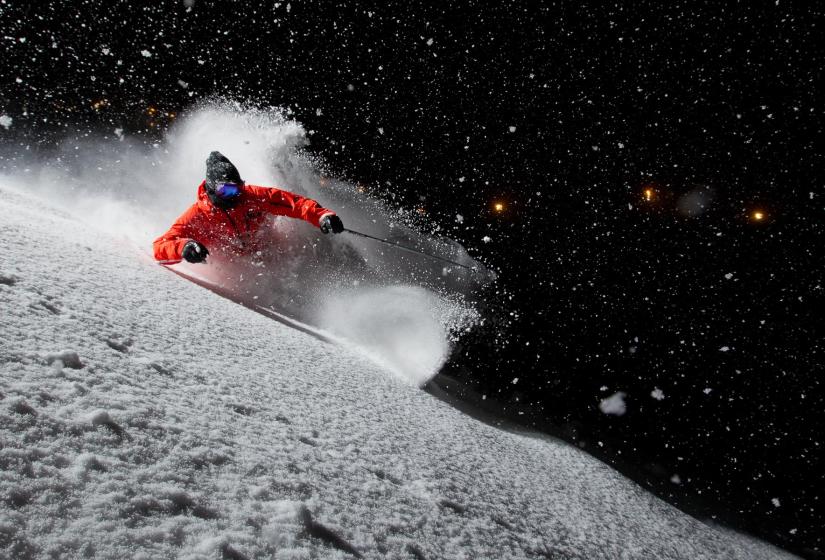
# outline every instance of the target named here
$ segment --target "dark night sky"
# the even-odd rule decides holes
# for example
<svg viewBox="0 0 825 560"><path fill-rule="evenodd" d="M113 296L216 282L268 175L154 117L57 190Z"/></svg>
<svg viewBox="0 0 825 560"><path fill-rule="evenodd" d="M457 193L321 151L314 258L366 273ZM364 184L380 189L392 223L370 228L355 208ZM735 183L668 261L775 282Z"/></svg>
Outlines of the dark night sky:
<svg viewBox="0 0 825 560"><path fill-rule="evenodd" d="M172 121L146 114L149 105L174 114L213 94L287 108L313 133L311 147L335 172L407 207L422 207L433 222L501 271L499 281L480 296L488 324L462 341L445 372L503 403L502 413L577 442L631 473L637 480L697 515L713 515L812 558L823 556L823 396L822 299L823 194L822 11L802 3L624 3L588 8L561 1L538 9L526 1L433 8L416 2L297 2L217 3L198 0L186 3L82 2L0 3L3 50L0 108L15 124L0 134L6 154L23 145L46 154L68 131L122 128L152 140ZM626 393L627 414L603 415L598 403L618 391ZM761 223L750 217L758 208L767 214ZM650 396L658 387L665 399Z"/></svg>

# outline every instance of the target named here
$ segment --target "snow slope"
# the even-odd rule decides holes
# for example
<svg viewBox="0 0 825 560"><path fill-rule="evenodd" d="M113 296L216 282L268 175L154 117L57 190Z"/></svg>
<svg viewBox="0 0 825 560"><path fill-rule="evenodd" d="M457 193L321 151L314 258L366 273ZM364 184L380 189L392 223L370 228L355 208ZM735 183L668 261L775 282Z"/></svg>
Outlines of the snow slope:
<svg viewBox="0 0 825 560"><path fill-rule="evenodd" d="M275 322L183 280L144 258L133 246L92 229L42 202L0 186L0 495L0 558L349 558L625 558L784 558L790 555L749 538L706 525L674 509L579 450L562 443L503 432L469 418L383 370L350 348L326 343Z"/></svg>

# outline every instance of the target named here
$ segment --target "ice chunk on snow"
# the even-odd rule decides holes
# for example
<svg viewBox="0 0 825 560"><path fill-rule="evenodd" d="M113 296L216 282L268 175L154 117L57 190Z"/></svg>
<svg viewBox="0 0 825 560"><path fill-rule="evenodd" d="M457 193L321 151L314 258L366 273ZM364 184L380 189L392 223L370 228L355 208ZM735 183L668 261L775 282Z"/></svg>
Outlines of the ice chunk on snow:
<svg viewBox="0 0 825 560"><path fill-rule="evenodd" d="M47 364L51 365L59 362L60 367L67 367L73 369L81 369L83 365L77 352L68 350L60 352L48 354L46 357Z"/></svg>
<svg viewBox="0 0 825 560"><path fill-rule="evenodd" d="M622 392L618 392L606 398L601 401L600 406L601 411L605 414L620 416L625 414L626 410L626 405L625 401L626 393Z"/></svg>
<svg viewBox="0 0 825 560"><path fill-rule="evenodd" d="M93 426L109 425L113 424L111 417L107 411L103 410L96 410L88 416L88 420Z"/></svg>

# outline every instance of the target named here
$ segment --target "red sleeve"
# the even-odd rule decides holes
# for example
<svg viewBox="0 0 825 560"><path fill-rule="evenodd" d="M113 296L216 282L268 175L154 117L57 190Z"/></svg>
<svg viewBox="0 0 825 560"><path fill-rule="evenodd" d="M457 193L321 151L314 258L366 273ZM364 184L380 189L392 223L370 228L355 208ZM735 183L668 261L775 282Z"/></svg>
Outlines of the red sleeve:
<svg viewBox="0 0 825 560"><path fill-rule="evenodd" d="M266 202L266 207L270 213L305 220L318 228L322 216L335 213L321 206L314 200L277 188L268 188L251 185L247 185L246 190L255 197Z"/></svg>
<svg viewBox="0 0 825 560"><path fill-rule="evenodd" d="M194 204L179 217L166 233L156 239L153 244L154 254L154 258L162 264L175 264L181 261L183 247L191 238L193 228L192 225L193 220L197 214L197 204Z"/></svg>

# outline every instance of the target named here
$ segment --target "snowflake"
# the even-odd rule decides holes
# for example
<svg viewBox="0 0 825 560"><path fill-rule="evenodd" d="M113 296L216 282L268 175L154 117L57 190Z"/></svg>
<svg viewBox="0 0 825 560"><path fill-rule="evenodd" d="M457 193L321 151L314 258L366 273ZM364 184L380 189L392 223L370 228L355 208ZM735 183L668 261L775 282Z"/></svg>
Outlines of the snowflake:
<svg viewBox="0 0 825 560"><path fill-rule="evenodd" d="M620 416L626 414L626 405L625 400L626 394L623 392L618 392L602 400L599 405L600 409L604 414Z"/></svg>

